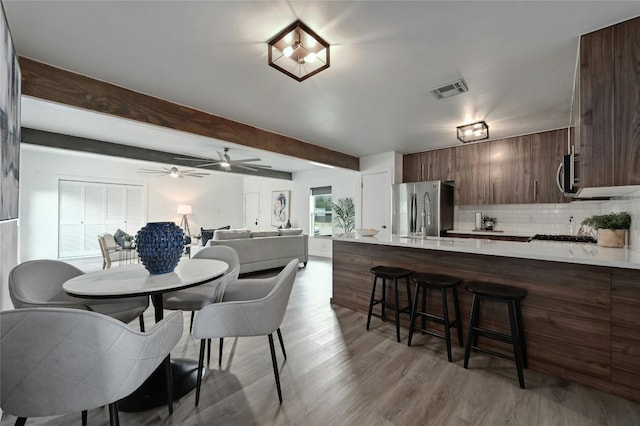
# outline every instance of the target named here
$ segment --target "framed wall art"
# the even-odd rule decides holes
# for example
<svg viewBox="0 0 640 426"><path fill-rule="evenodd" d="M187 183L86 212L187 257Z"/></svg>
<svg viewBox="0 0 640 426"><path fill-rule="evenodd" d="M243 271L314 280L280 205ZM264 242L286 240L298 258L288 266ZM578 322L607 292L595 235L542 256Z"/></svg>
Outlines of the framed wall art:
<svg viewBox="0 0 640 426"><path fill-rule="evenodd" d="M20 134L20 110L21 76L18 60L14 47L2 4L0 3L0 144L0 220L10 220L18 217Z"/></svg>
<svg viewBox="0 0 640 426"><path fill-rule="evenodd" d="M271 225L276 226L284 226L290 218L290 191L286 190L280 191L272 191L272 206Z"/></svg>

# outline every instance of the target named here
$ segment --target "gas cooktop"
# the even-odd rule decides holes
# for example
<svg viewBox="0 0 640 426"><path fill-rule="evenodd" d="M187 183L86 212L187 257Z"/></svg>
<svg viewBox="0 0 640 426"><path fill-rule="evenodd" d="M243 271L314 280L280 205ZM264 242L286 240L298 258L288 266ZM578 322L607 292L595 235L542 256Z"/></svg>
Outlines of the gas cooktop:
<svg viewBox="0 0 640 426"><path fill-rule="evenodd" d="M563 235L541 234L537 234L529 239L529 241L536 240L554 241L567 242L595 243L597 242L596 239L590 236Z"/></svg>

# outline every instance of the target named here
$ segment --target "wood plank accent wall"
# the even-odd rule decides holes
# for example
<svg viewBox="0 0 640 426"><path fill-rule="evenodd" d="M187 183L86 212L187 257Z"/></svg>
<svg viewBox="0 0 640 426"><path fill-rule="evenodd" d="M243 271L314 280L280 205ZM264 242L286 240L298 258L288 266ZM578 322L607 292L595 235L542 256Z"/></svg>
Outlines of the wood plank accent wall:
<svg viewBox="0 0 640 426"><path fill-rule="evenodd" d="M22 94L137 121L182 131L304 159L353 170L359 170L359 158L293 138L264 130L205 112L139 93L82 75L61 69L20 56L19 60L22 73Z"/></svg>
<svg viewBox="0 0 640 426"><path fill-rule="evenodd" d="M390 246L352 242L333 241L333 303L366 314L372 283L371 267L378 265L404 267L418 272L441 273L457 276L464 281L474 280L495 282L527 289L528 295L522 305L529 363L529 368L599 389L640 402L640 363L636 362L640 354L640 322L635 314L640 308L640 271L583 265ZM483 323L502 331L507 331L507 310L503 304L484 304L480 317ZM471 298L461 284L459 291L463 324L463 333L466 339ZM407 304L403 283L400 288L401 306ZM500 342L489 341L484 344L504 349ZM437 313L441 310L437 305L439 298L430 308ZM408 331L403 328L401 334L405 345ZM406 328L409 322L403 318L402 323ZM361 332L366 333L364 319ZM379 319L373 318L373 328Z"/></svg>

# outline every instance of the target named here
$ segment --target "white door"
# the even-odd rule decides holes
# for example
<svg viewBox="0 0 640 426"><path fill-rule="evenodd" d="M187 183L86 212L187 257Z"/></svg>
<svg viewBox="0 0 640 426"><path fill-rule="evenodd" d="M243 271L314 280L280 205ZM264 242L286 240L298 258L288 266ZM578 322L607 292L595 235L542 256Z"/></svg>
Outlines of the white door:
<svg viewBox="0 0 640 426"><path fill-rule="evenodd" d="M244 206L244 224L245 228L252 229L259 229L259 193L255 192L250 193L245 193Z"/></svg>
<svg viewBox="0 0 640 426"><path fill-rule="evenodd" d="M361 228L374 228L380 230L380 234L390 235L391 209L391 184L389 176L389 172L379 172L381 173L365 174L362 175L362 195Z"/></svg>

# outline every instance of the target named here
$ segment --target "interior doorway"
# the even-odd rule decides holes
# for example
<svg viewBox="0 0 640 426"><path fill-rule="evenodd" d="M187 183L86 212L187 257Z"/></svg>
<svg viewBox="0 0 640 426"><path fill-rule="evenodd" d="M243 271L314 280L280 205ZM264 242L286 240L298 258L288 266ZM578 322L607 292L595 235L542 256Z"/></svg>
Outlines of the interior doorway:
<svg viewBox="0 0 640 426"><path fill-rule="evenodd" d="M259 229L260 224L259 217L259 192L251 192L249 193L245 193L244 198L244 227L248 229Z"/></svg>

